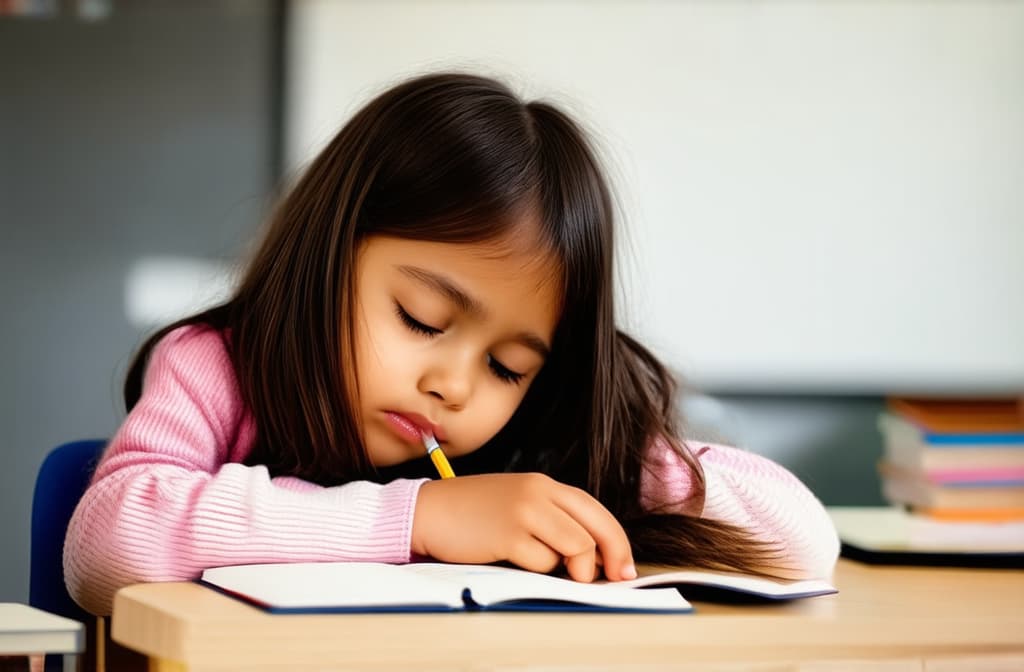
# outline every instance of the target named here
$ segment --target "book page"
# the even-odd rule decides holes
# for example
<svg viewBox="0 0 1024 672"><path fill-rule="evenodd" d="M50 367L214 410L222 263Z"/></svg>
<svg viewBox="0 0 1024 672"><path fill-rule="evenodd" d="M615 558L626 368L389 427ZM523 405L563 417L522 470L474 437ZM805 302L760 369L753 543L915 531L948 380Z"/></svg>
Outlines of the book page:
<svg viewBox="0 0 1024 672"><path fill-rule="evenodd" d="M424 563L406 565L406 570L424 576L462 584L469 588L473 601L483 607L529 602L557 601L613 609L667 611L689 611L692 607L675 588L637 590L619 583L600 582L589 584L563 578L512 568L487 565L467 565Z"/></svg>
<svg viewBox="0 0 1024 672"><path fill-rule="evenodd" d="M404 567L379 563L332 562L328 563L289 563L233 566L208 569L203 572L202 580L237 595L275 609L351 609L366 610L405 607L430 607L463 608L462 585L444 579L407 571Z"/></svg>
<svg viewBox="0 0 1024 672"><path fill-rule="evenodd" d="M676 568L652 566L642 566L637 568L641 576L634 580L618 582L616 585L628 588L641 588L657 586L678 586L682 593L686 594L686 585L705 586L725 589L745 594L774 599L791 599L830 594L838 592L831 584L824 580L815 579L807 580L785 580L751 575L699 569L689 569L681 570Z"/></svg>

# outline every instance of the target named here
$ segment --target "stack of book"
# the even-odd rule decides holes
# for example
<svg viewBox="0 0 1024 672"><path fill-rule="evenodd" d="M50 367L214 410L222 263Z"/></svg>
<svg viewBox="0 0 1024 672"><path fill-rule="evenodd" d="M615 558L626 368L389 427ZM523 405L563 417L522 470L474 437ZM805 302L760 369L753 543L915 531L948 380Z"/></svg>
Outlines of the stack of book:
<svg viewBox="0 0 1024 672"><path fill-rule="evenodd" d="M883 495L890 502L937 521L984 522L1024 522L1024 407L1018 399L992 400L934 400L895 398L888 400L887 409L880 419L885 454L879 465Z"/></svg>

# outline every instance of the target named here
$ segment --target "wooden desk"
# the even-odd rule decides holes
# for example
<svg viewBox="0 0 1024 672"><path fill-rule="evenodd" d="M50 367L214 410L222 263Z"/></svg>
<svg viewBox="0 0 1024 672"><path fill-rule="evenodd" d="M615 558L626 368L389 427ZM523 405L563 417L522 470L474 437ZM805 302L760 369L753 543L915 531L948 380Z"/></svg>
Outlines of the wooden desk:
<svg viewBox="0 0 1024 672"><path fill-rule="evenodd" d="M232 670L524 670L705 670L712 661L716 670L867 670L944 672L950 670L1024 670L1024 571L873 567L841 559L834 581L841 594L776 605L727 606L696 602L697 614L679 615L554 614L498 613L367 615L271 615L193 583L143 584L122 589L115 598L112 629L113 640L151 656L151 670L215 671Z"/></svg>

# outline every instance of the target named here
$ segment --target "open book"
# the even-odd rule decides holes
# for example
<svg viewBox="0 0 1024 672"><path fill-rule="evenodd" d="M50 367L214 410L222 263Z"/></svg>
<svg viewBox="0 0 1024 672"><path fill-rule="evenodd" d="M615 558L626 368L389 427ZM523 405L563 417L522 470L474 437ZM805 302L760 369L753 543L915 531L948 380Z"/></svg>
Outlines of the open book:
<svg viewBox="0 0 1024 672"><path fill-rule="evenodd" d="M219 567L204 571L200 581L275 613L384 612L487 610L527 611L531 610L649 612L683 613L693 609L677 587L698 586L729 590L750 597L781 600L828 594L838 592L828 582L817 580L786 582L757 577L697 570L671 570L667 568L641 568L642 577L631 581L584 584L568 579L499 566L426 563L396 565L380 563L290 563Z"/></svg>

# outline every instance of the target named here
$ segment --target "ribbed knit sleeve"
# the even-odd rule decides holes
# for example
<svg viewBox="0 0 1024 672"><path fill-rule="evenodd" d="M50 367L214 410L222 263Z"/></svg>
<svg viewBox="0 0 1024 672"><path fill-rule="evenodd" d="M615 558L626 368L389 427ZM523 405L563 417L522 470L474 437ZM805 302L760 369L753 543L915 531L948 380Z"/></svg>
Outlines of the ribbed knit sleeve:
<svg viewBox="0 0 1024 672"><path fill-rule="evenodd" d="M168 334L154 350L147 371L143 395L110 443L70 523L64 550L65 577L70 594L86 609L97 614L110 614L114 592L131 583L193 579L212 566L270 562L351 560L391 562L408 562L416 495L422 481L399 480L385 485L359 481L328 489L293 477L270 478L266 467L240 464L251 449L254 433L251 417L240 401L237 384L221 334L205 327L186 327Z"/></svg>
<svg viewBox="0 0 1024 672"><path fill-rule="evenodd" d="M653 442L642 481L643 503L646 509L686 514L731 523L748 531L756 538L773 544L781 553L779 573L792 578L829 578L839 553L839 542L834 526L820 501L790 472L767 458L728 446L692 443L687 444L701 464L705 477L705 492L703 500L686 463L664 440Z"/></svg>

